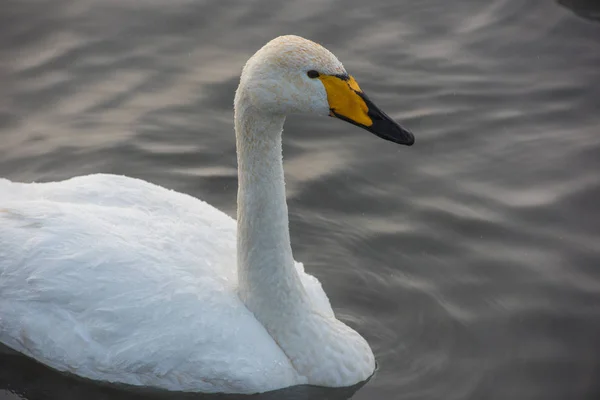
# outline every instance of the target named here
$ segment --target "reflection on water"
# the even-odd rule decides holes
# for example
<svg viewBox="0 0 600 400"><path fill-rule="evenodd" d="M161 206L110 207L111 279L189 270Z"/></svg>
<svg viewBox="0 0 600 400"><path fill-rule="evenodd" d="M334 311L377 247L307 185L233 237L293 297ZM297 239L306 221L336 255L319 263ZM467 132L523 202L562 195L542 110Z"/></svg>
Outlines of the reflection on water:
<svg viewBox="0 0 600 400"><path fill-rule="evenodd" d="M50 370L30 359L17 355L13 352L2 360L11 366L0 368L0 387L6 387L7 391L0 389L0 400L12 400L23 399L36 400L47 399L49 394L54 398L65 400L78 400L82 399L91 400L109 399L114 400L140 400L144 399L161 400L211 400L258 399L255 395L200 394L196 393L180 393L149 389L144 389L130 386L101 384ZM337 400L345 400L351 398L354 393L362 387L365 383L347 388L322 388L307 386L300 386L274 391L260 395L260 400L278 400L282 399L297 400L322 399Z"/></svg>
<svg viewBox="0 0 600 400"><path fill-rule="evenodd" d="M580 16L587 19L595 21L600 21L600 3L595 0L558 0L559 4L570 9L575 13Z"/></svg>
<svg viewBox="0 0 600 400"><path fill-rule="evenodd" d="M0 106L0 176L23 181L50 181L93 172L111 172L138 177L199 197L234 216L237 182L232 116L233 95L242 65L254 51L276 35L294 33L321 42L334 52L375 102L417 134L417 144L409 149L390 145L337 120L291 116L284 132L284 152L292 239L296 258L321 280L338 316L364 335L374 349L380 368L375 377L355 394L353 399L591 399L599 397L600 273L598 198L600 194L600 112L600 25L575 16L596 19L592 1L459 0L387 1L289 1L256 0L247 2L180 0L170 1L43 0L14 2L2 12L8 23L0 24L1 79ZM104 397L129 398L148 396L72 380L13 356L0 356L0 390L34 398ZM309 398L335 396L311 393Z"/></svg>

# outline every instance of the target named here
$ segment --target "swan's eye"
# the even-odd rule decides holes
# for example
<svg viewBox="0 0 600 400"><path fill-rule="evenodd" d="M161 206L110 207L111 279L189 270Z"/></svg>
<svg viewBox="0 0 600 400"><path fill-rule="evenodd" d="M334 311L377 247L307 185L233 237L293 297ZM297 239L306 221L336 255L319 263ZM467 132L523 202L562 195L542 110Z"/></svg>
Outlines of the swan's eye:
<svg viewBox="0 0 600 400"><path fill-rule="evenodd" d="M320 74L316 71L314 70L310 70L307 72L307 76L312 79L318 78Z"/></svg>

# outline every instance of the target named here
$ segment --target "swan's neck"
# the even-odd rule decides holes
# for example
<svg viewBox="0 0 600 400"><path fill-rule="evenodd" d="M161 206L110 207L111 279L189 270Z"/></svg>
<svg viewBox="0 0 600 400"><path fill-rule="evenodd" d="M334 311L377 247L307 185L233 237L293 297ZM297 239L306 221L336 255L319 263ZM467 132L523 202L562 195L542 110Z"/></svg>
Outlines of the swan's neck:
<svg viewBox="0 0 600 400"><path fill-rule="evenodd" d="M309 302L295 267L291 249L282 158L282 131L285 117L281 115L266 114L241 101L237 101L235 111L235 122L239 180L237 222L238 229L237 242L237 262L240 296L259 321L269 330L278 330L276 324L289 320L289 315L297 315L308 307Z"/></svg>
<svg viewBox="0 0 600 400"><path fill-rule="evenodd" d="M243 87L237 90L235 105L235 122L238 165L237 260L239 292L240 297L247 307L285 353L298 373L308 379L311 384L327 386L347 386L366 379L373 371L375 366L372 352L365 340L353 330L331 316L325 316L315 310L306 292L295 267L291 249L282 158L282 132L285 116L268 114L249 105Z"/></svg>

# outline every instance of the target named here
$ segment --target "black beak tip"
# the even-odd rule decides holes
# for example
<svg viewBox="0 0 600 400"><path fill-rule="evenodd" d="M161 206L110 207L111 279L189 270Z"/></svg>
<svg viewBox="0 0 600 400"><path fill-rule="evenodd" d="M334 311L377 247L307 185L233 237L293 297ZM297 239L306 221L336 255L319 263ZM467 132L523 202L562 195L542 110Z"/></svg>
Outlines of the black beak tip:
<svg viewBox="0 0 600 400"><path fill-rule="evenodd" d="M379 131L375 131L376 134L383 138L398 144L409 146L411 146L415 143L415 139L414 134L410 131L402 127L393 121L389 119L388 123L380 127L385 128Z"/></svg>
<svg viewBox="0 0 600 400"><path fill-rule="evenodd" d="M402 144L406 145L407 146L412 146L415 142L415 138L412 132L405 130L405 140Z"/></svg>

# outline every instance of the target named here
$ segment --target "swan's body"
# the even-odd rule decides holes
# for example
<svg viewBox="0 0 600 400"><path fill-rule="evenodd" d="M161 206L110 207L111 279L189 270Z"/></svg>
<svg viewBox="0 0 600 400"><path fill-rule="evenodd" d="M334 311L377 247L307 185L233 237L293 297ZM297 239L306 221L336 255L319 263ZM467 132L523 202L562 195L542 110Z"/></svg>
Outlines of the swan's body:
<svg viewBox="0 0 600 400"><path fill-rule="evenodd" d="M273 40L247 62L236 96L236 131L239 169L238 222L202 201L135 179L110 175L92 175L55 183L25 184L0 180L0 342L52 367L92 379L189 391L255 393L303 383L326 386L349 386L367 379L376 368L373 353L362 336L336 319L320 283L292 259L281 157L281 132L286 112L330 113L398 143L412 144L410 133L389 125L384 113L380 120L368 122L378 112L331 53L310 41L290 36ZM345 89L356 103L347 104L337 96ZM306 77L306 68L320 70L320 79Z"/></svg>
<svg viewBox="0 0 600 400"><path fill-rule="evenodd" d="M294 369L286 356L239 298L235 253L236 224L233 219L209 205L194 198L135 179L111 175L91 175L56 183L22 184L0 180L2 233L0 237L0 294L0 340L9 346L59 370L68 371L94 379L183 390L255 392L307 382ZM297 265L299 275L318 311L326 316L333 317L329 303L317 280L302 272L302 265Z"/></svg>

